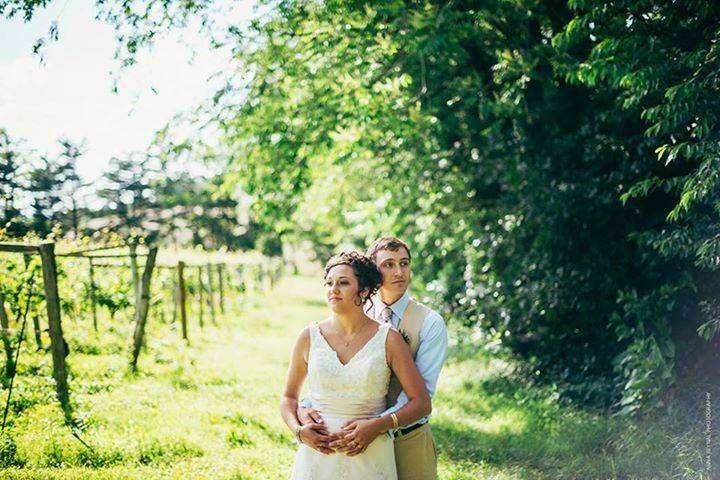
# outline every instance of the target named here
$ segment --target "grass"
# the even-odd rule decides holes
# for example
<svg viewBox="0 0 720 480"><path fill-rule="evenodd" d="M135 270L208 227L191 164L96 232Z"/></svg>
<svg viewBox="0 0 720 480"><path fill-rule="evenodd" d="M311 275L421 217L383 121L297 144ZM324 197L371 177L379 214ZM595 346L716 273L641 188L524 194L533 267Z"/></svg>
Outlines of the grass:
<svg viewBox="0 0 720 480"><path fill-rule="evenodd" d="M112 321L101 316L100 335L93 333L89 319L64 319L64 328L72 353L68 358L78 434L90 449L73 436L53 398L49 355L23 349L6 434L0 437L0 479L207 479L246 480L288 478L296 445L278 413L278 400L294 338L304 325L325 315L320 280L287 276L272 293L255 294L242 302L232 302L217 326L211 326L206 308L206 327L201 331L191 310L189 346L180 339L179 326L150 318L147 347L140 357L138 374L130 374L127 369L131 325L121 314ZM585 412L560 404L552 391L532 389L513 379L512 366L497 358L455 346L444 369L434 403L433 430L440 451L439 468L441 479L553 480L558 479L702 479L702 456L698 444L704 440L668 420L653 420L643 424L632 423L597 412Z"/></svg>
<svg viewBox="0 0 720 480"><path fill-rule="evenodd" d="M689 427L688 418L701 419L700 407L692 416L685 413L634 421L614 417L605 412L582 411L558 401L558 395L549 389L529 388L522 381L513 379L511 366L495 358L475 355L471 358L455 360L451 357L435 400L433 427L441 455L440 469L442 478L453 479L595 479L602 480L711 479L709 473L704 470L702 451L705 437L698 431L699 425Z"/></svg>

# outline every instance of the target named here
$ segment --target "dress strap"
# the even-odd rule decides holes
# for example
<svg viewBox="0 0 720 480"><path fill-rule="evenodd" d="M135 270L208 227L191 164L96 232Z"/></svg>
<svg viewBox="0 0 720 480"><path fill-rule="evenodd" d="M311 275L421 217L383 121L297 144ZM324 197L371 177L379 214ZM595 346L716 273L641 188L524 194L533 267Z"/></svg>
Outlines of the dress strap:
<svg viewBox="0 0 720 480"><path fill-rule="evenodd" d="M315 321L316 322L311 323L309 327L310 337L310 349L313 349L316 344L317 346L318 338L317 338L319 331L319 322Z"/></svg>
<svg viewBox="0 0 720 480"><path fill-rule="evenodd" d="M388 322L380 324L378 333L376 334L378 338L377 346L376 348L383 351L383 356L387 362L388 359L387 354L387 338L389 331L394 327Z"/></svg>
<svg viewBox="0 0 720 480"><path fill-rule="evenodd" d="M311 350L320 346L324 343L326 339L322 338L322 334L320 330L320 321L315 321L309 326L310 334L310 348Z"/></svg>

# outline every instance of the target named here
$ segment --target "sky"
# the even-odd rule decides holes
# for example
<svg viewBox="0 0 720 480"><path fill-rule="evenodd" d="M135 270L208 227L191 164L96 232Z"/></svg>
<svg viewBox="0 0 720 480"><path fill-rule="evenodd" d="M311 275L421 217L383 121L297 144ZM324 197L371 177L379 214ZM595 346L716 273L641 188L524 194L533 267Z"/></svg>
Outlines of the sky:
<svg viewBox="0 0 720 480"><path fill-rule="evenodd" d="M217 85L208 78L227 64L229 52L210 49L206 40L198 35L186 33L182 38L176 33L161 38L152 49L139 55L137 65L120 73L119 93L112 93L113 81L112 72L119 72L117 62L113 60L115 42L112 26L94 19L97 12L93 0L55 0L47 8L39 10L28 24L20 18L0 19L0 128L5 128L13 139L24 138L26 148L35 150L40 154L59 154L58 138L67 138L76 142L84 141L86 154L78 160L78 170L84 181L93 182L101 176L111 157L146 149L155 131L163 127L175 114L192 108L211 96ZM33 42L46 34L53 19L58 22L60 40L50 43L44 52L45 64L32 51ZM233 5L232 17L241 22L251 16L253 2L249 0L230 0ZM193 56L193 48L200 52Z"/></svg>

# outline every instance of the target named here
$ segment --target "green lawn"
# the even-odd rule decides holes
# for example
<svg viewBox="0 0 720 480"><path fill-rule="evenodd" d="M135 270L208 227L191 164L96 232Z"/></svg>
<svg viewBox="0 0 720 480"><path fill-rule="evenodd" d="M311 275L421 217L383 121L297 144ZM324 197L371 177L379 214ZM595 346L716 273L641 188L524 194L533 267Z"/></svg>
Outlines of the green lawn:
<svg viewBox="0 0 720 480"><path fill-rule="evenodd" d="M62 423L62 414L52 401L49 356L22 351L8 430L0 445L1 479L167 479L276 479L288 477L295 446L278 413L278 397L282 389L288 358L295 336L304 325L326 315L320 279L287 276L271 293L256 294L231 306L215 327L207 324L201 332L191 311L190 346L181 341L178 325L162 324L152 317L147 351L140 358L140 374L129 375L126 368L131 325L123 318L102 321L99 338L91 331L89 320L63 322L72 353L70 358L72 397L83 426L80 435L93 449L85 448ZM560 406L550 392L531 391L508 379L509 364L454 347L442 375L434 405L433 429L439 446L441 479L603 479L706 478L691 471L700 462L693 437L678 445L665 425L633 425Z"/></svg>

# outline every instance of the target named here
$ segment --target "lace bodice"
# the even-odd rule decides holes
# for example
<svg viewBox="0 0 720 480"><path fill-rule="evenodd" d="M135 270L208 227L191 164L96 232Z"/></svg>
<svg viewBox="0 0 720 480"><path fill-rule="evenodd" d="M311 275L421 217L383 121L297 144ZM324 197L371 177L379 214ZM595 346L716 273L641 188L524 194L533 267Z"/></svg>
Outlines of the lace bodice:
<svg viewBox="0 0 720 480"><path fill-rule="evenodd" d="M386 340L390 324L381 324L373 337L343 366L336 353L321 334L319 324L315 322L310 329L311 339L308 360L308 382L309 392L313 407L325 414L353 417L378 415L386 409L386 399L391 371L386 359Z"/></svg>

